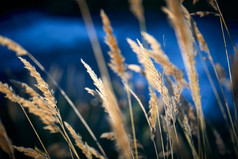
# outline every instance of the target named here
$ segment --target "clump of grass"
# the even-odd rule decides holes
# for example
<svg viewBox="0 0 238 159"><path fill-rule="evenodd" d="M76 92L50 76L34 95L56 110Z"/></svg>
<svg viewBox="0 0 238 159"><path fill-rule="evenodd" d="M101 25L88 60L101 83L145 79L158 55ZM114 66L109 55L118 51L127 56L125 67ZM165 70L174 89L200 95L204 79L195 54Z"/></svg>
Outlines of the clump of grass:
<svg viewBox="0 0 238 159"><path fill-rule="evenodd" d="M130 0L130 4L131 10L138 20L140 24L142 32L142 40L134 41L127 37L127 40L133 52L136 53L140 65L130 64L126 64L117 40L115 36L109 19L105 12L101 9L101 16L103 24L103 28L106 34L105 41L109 48L110 61L109 66L120 78L127 95L127 100L130 116L130 122L131 132L127 130L128 125L125 123L124 112L121 108L113 90L113 86L108 75L106 65L104 61L98 40L95 32L87 5L84 0L77 0L85 21L101 75L101 77L97 76L89 65L82 60L81 61L92 80L96 89L85 88L87 92L99 100L108 116L108 120L110 124L112 131L101 134L101 138L106 138L115 143L120 158L139 158L145 155L137 150L143 149L144 145L140 144L142 139L136 137L147 134L141 131L148 131L155 152L156 158L209 158L211 153L207 129L211 129L215 138L216 148L222 157L233 150L228 150L222 137L217 130L209 126L204 117L201 102L200 88L198 80L198 75L195 58L198 52L200 57L200 51L206 52L209 60L212 65L224 99L227 113L224 111L224 107L218 94L216 88L213 88L228 129L230 136L231 143L234 148L234 156L237 155L237 148L238 144L236 123L237 119L237 112L231 113L221 83L225 76L220 66L215 64L213 60L207 44L191 15L197 15L204 16L210 14L221 17L221 25L225 47L226 43L223 27L224 25L229 36L231 38L227 27L216 0L209 0L209 2L216 12L198 12L191 14L188 11L178 0L166 0L167 8L163 7L163 11L167 14L177 38L188 78L188 82L184 77L184 73L175 65L171 62L169 58L162 49L160 43L151 35L146 32L145 25L144 9L141 0ZM74 146L78 147L83 156L90 159L94 157L99 158L108 158L102 147L95 136L70 99L40 63L27 51L15 42L5 37L0 36L0 45L9 47L8 49L14 51L36 82L35 87L39 90L37 91L26 83L11 80L11 82L27 94L28 98L21 97L15 93L12 87L5 83L0 82L0 91L11 101L19 104L36 135L44 151L44 153L37 149L13 146L1 122L0 123L0 148L9 155L10 158L15 158L14 149L19 151L32 158L50 158L50 155L44 145L28 114L29 113L33 114L39 118L44 125L43 128L54 134L59 133L67 143L71 157L81 158L80 154ZM62 119L54 94L38 72L28 61L20 56L29 56L37 66L49 76L68 102L84 125L96 143L100 152L96 148L89 146L73 128L73 127ZM148 87L150 99L147 106L143 103L130 84L131 77L129 75L129 70L135 71L148 81ZM137 123L135 110L138 104L143 113L146 125L144 129ZM189 103L182 93L184 89L190 89L193 102ZM228 55L226 50L229 71L230 85L234 87L232 80ZM158 63L163 69L163 74L156 69L154 62ZM213 87L214 83L208 70L206 72ZM134 97L137 103L133 103L131 96ZM193 0L194 5L199 0ZM196 41L198 42L199 50L196 46ZM234 101L235 100L234 92L232 91ZM236 108L236 103L234 102L234 108ZM194 103L196 109L192 108ZM74 145L71 139L74 139Z"/></svg>

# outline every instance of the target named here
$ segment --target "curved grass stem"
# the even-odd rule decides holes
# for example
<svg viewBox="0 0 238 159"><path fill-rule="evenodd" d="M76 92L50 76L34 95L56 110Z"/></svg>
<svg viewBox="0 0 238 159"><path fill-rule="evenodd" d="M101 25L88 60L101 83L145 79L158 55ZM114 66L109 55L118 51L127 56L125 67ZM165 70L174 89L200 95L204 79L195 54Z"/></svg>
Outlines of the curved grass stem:
<svg viewBox="0 0 238 159"><path fill-rule="evenodd" d="M19 103L20 106L23 112L31 126L33 130L39 141L47 156L50 158L49 154L44 145L42 141L35 128L30 119L22 105Z"/></svg>

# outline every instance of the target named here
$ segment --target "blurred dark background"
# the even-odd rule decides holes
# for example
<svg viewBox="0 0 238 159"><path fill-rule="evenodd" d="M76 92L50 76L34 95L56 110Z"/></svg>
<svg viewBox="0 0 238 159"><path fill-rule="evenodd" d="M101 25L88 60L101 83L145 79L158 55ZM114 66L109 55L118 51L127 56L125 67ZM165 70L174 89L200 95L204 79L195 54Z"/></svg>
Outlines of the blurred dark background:
<svg viewBox="0 0 238 159"><path fill-rule="evenodd" d="M22 1L14 0L9 0L7 1L1 1L0 3L1 15L7 15L10 13L19 12L29 10L38 10L54 15L70 16L74 16L79 14L79 10L75 0L33 0L35 1L29 0L20 0ZM98 9L102 8L109 11L117 11L128 10L128 0L87 0L87 2L91 12L98 12ZM238 2L235 0L228 0L224 1L222 0L218 0L219 5L221 10L226 18L235 19L237 20L238 16L238 11L237 6ZM190 12L192 12L200 10L207 11L211 10L211 8L206 0L201 0L194 6L191 0L185 0L184 5L188 8ZM142 2L147 10L154 10L159 11L160 7L165 5L165 0L147 0Z"/></svg>

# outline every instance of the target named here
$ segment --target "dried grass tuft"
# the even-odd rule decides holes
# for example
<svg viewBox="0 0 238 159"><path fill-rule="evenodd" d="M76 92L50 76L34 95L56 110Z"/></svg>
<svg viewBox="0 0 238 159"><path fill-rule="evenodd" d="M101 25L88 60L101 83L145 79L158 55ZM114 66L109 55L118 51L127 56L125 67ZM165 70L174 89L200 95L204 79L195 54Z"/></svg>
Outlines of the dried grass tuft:
<svg viewBox="0 0 238 159"><path fill-rule="evenodd" d="M87 70L87 71L94 82L94 84L97 88L99 90L96 90L100 96L103 102L102 101L103 107L104 107L106 112L109 114L110 120L109 120L114 131L118 149L124 157L125 158L131 158L131 149L129 139L126 132L124 127L122 115L119 108L118 104L115 97L107 80L103 81L96 76L96 75L89 65L87 64L82 60L81 61Z"/></svg>
<svg viewBox="0 0 238 159"><path fill-rule="evenodd" d="M37 83L36 87L44 94L44 98L46 102L47 102L49 106L53 108L53 110L57 108L56 105L56 101L53 95L53 92L49 90L48 84L44 81L40 75L36 70L35 67L32 66L29 62L24 59L20 57L19 58L25 66L26 69L30 71L30 75L36 79Z"/></svg>
<svg viewBox="0 0 238 159"><path fill-rule="evenodd" d="M49 159L46 155L41 152L31 148L20 147L14 146L14 148L20 152L24 153L24 155L25 155L32 158L37 159Z"/></svg>
<svg viewBox="0 0 238 159"><path fill-rule="evenodd" d="M101 16L103 24L103 28L106 34L105 41L105 43L109 46L110 50L108 53L110 57L110 61L109 65L113 71L117 74L118 74L125 82L126 78L124 63L125 59L124 58L121 54L121 52L118 46L118 43L115 36L113 35L113 31L108 17L102 9L101 11Z"/></svg>
<svg viewBox="0 0 238 159"><path fill-rule="evenodd" d="M197 109L198 117L199 115L201 126L204 133L205 128L205 124L204 123L202 109L201 104L200 87L199 89L198 77L195 65L196 64L195 60L196 52L194 48L193 42L194 42L191 29L190 29L188 21L186 21L183 10L181 6L177 0L166 0L168 8L169 9L163 8L163 10L168 16L171 21L172 25L174 28L179 44L181 52L189 80L190 90L191 88L193 100Z"/></svg>
<svg viewBox="0 0 238 159"><path fill-rule="evenodd" d="M150 115L149 120L153 129L152 132L155 132L156 128L156 124L158 111L158 99L156 93L154 92L150 89L150 94L149 107L150 109L149 113Z"/></svg>
<svg viewBox="0 0 238 159"><path fill-rule="evenodd" d="M82 142L82 137L78 135L72 127L66 122L64 122L65 125L68 130L73 138L74 138L75 141L77 146L81 149L84 154L88 159L92 159L92 155L90 151L83 141Z"/></svg>
<svg viewBox="0 0 238 159"><path fill-rule="evenodd" d="M10 39L6 37L0 35L0 43L3 47L4 46L8 47L8 49L15 52L17 56L23 56L28 54L28 52L18 44Z"/></svg>

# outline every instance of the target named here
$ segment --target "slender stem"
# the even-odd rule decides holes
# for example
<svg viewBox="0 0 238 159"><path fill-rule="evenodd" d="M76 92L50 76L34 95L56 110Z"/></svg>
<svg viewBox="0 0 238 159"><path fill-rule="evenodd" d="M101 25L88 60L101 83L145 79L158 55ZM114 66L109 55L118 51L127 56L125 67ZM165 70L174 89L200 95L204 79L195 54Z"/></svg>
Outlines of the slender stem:
<svg viewBox="0 0 238 159"><path fill-rule="evenodd" d="M222 13L221 12L220 8L218 4L217 0L214 0L216 4L217 8L221 18L227 32L231 42L234 50L237 56L238 56L238 52L237 52L236 48L232 39L229 31L224 18Z"/></svg>
<svg viewBox="0 0 238 159"><path fill-rule="evenodd" d="M80 9L83 19L84 22L86 27L89 38L96 60L100 73L102 78L105 78L109 80L110 82L110 79L108 71L103 55L102 50L97 37L96 31L93 24L92 18L90 14L88 6L85 0L76 0Z"/></svg>
<svg viewBox="0 0 238 159"><path fill-rule="evenodd" d="M198 53L200 60L202 63L202 65L208 78L208 79L213 91L218 103L220 109L222 113L224 119L226 123L227 127L228 128L230 129L228 125L229 125L228 122L227 116L225 112L224 107L221 101L221 99L216 88L213 80L206 64L207 63L205 63L200 51L198 51Z"/></svg>
<svg viewBox="0 0 238 159"><path fill-rule="evenodd" d="M162 149L163 153L163 158L165 159L165 155L164 146L162 133L160 120L159 111L157 111L157 117L159 128L161 140Z"/></svg>
<svg viewBox="0 0 238 159"><path fill-rule="evenodd" d="M231 116L230 110L228 105L227 103L226 105L226 106L228 114L232 128L236 142L236 143L238 147L238 141L237 134L235 130L234 124ZM221 22L221 27L223 35L224 37L224 33L222 24ZM225 100L226 104L227 102L225 98ZM222 93L224 94L223 90ZM229 62L229 59L228 60Z"/></svg>
<svg viewBox="0 0 238 159"><path fill-rule="evenodd" d="M67 143L69 144L66 137L62 131L59 131ZM71 146L67 147L69 148L70 154L72 159L73 159L73 154L72 153Z"/></svg>
<svg viewBox="0 0 238 159"><path fill-rule="evenodd" d="M128 100L129 108L131 122L131 126L133 135L133 138L135 150L136 159L138 159L138 151L137 147L136 136L134 122L133 113L131 101L131 97L130 93L128 89L129 86L128 85L126 81L125 84L126 86L127 84L126 91Z"/></svg>
<svg viewBox="0 0 238 159"><path fill-rule="evenodd" d="M236 104L235 100L236 102L234 95L233 86L233 82L231 72L230 66L229 57L227 49L226 41L223 28L222 21L220 17L220 23L222 31L223 38L224 42L225 49L227 61L228 66L229 74L231 89L232 97L233 98L234 112L235 122L237 122L237 108Z"/></svg>
<svg viewBox="0 0 238 159"><path fill-rule="evenodd" d="M179 123L183 129L183 131L187 140L190 147L191 148L194 159L199 159L199 157L195 148L192 138L192 136L187 133L185 129L184 129L182 125L183 125L180 119L178 119Z"/></svg>
<svg viewBox="0 0 238 159"><path fill-rule="evenodd" d="M165 114L166 120L165 118L167 128L168 134L167 134L170 146L171 151L171 155L172 159L174 158L173 153L173 143L171 137L170 130L168 122L168 116L166 112L166 108L164 104L163 107L164 105Z"/></svg>
<svg viewBox="0 0 238 159"><path fill-rule="evenodd" d="M128 89L133 96L137 101L141 108L144 113L145 116L148 124L150 128L151 126L151 124L150 124L148 116L142 103L135 93L128 87Z"/></svg>
<svg viewBox="0 0 238 159"><path fill-rule="evenodd" d="M75 149L75 148L70 139L64 127L63 121L62 120L60 116L58 116L58 117L60 121L60 125L67 140L65 141L68 142L69 145L72 149L77 158L79 159L79 157L76 150Z"/></svg>
<svg viewBox="0 0 238 159"><path fill-rule="evenodd" d="M154 139L152 139L153 144L155 149L156 157L158 159L159 159L159 156L157 151L157 147Z"/></svg>
<svg viewBox="0 0 238 159"><path fill-rule="evenodd" d="M31 126L39 141L47 156L50 158L50 157L43 143L36 130L29 117L21 104L19 102L19 104L27 119Z"/></svg>
<svg viewBox="0 0 238 159"><path fill-rule="evenodd" d="M150 129L151 131L152 129L152 127L149 121L149 119L145 109L142 103L135 93L132 91L128 85L125 85L126 89L130 92L137 101L143 112L145 116ZM156 144L154 144L155 151L157 158L159 157L157 151ZM153 139L152 142L154 142Z"/></svg>

